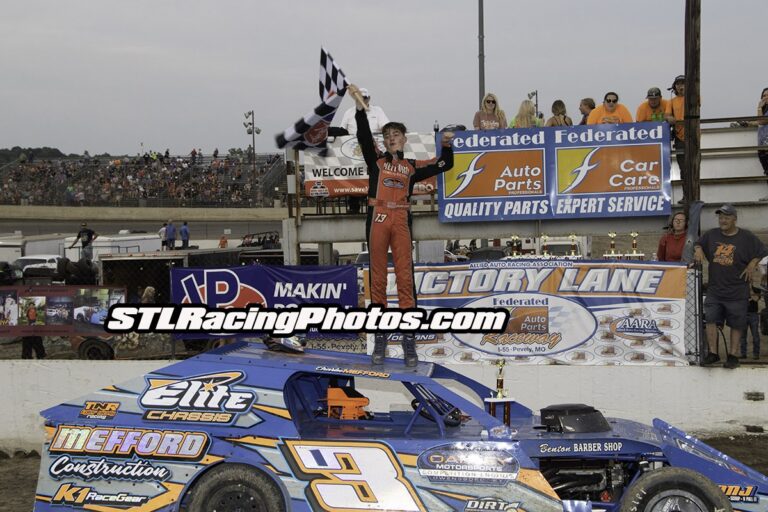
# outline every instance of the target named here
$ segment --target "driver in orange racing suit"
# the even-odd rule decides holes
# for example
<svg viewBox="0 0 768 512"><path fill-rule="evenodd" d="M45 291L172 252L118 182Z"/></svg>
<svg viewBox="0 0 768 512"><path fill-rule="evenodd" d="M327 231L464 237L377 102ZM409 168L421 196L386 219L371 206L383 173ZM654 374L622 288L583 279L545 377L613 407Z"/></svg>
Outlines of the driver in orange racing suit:
<svg viewBox="0 0 768 512"><path fill-rule="evenodd" d="M357 109L355 117L358 127L357 138L368 168L369 184L366 229L370 260L371 303L387 307L386 287L387 279L387 253L391 246L397 286L399 307L403 309L416 307L415 291L413 273L410 198L415 183L449 170L453 166L452 133L446 132L442 134L442 151L440 157L423 161L404 158L403 149L406 142L406 128L402 123L390 122L382 128L385 152L380 152L373 139L365 111L366 105L360 102L361 95L354 93L359 89L354 85L350 85L349 90L356 99ZM404 361L407 366L415 366L418 361L413 333L403 334ZM372 364L382 364L386 351L386 334L376 332L372 360Z"/></svg>

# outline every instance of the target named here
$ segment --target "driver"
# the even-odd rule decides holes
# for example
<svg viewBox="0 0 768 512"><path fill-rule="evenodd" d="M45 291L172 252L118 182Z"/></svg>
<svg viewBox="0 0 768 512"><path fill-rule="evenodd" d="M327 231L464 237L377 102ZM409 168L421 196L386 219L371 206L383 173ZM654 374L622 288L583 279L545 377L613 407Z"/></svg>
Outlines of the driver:
<svg viewBox="0 0 768 512"><path fill-rule="evenodd" d="M443 150L440 157L424 161L404 158L403 149L407 140L405 124L391 121L382 127L385 152L379 151L373 139L365 110L366 106L357 86L352 84L347 87L357 103L355 118L358 126L357 139L368 167L369 181L366 232L370 258L371 299L373 304L387 307L386 287L387 277L387 253L391 246L398 294L398 304L401 309L416 308L413 272L410 197L415 183L449 170L453 167L452 132L443 133L441 142ZM415 366L418 361L413 333L403 334L404 361L407 367ZM386 349L386 334L376 333L371 363L378 365L383 363Z"/></svg>

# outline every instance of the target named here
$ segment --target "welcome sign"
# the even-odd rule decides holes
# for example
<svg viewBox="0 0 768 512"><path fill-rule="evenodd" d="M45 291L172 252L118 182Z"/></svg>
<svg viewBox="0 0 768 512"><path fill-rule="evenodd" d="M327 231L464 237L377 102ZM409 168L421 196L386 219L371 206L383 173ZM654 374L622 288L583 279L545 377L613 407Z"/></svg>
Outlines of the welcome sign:
<svg viewBox="0 0 768 512"><path fill-rule="evenodd" d="M662 216L671 212L671 202L669 125L665 123L636 123L628 124L457 132L454 142L455 162L451 170L439 176L439 213L441 222L465 222L563 218L645 216Z"/></svg>

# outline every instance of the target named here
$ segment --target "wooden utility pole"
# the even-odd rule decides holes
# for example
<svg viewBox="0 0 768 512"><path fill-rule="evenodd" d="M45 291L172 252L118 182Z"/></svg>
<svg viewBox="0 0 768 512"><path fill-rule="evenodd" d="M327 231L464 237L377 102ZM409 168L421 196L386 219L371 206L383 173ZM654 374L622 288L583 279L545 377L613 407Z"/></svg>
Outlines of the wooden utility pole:
<svg viewBox="0 0 768 512"><path fill-rule="evenodd" d="M701 159L700 146L700 30L701 0L686 0L685 19L685 118L684 122L685 134L685 170L681 170L687 178L683 180L684 194L689 203L700 199L700 163Z"/></svg>
<svg viewBox="0 0 768 512"><path fill-rule="evenodd" d="M479 107L481 110L483 106L482 102L485 95L485 65L484 42L484 9L483 0L478 0L478 35L479 53L478 57L479 61L479 99L478 101Z"/></svg>

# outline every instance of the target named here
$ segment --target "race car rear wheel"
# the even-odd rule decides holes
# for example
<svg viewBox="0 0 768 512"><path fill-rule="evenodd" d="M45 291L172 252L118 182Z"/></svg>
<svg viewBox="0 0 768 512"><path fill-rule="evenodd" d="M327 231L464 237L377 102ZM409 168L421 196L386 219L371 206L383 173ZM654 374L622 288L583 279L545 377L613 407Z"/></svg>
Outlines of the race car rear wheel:
<svg viewBox="0 0 768 512"><path fill-rule="evenodd" d="M664 467L644 474L628 488L622 500L620 512L710 512L715 510L725 512L733 510L729 500L713 482L704 476L692 470L681 468Z"/></svg>
<svg viewBox="0 0 768 512"><path fill-rule="evenodd" d="M94 338L88 338L79 345L78 350L78 355L80 359L93 360L109 360L114 359L114 352L111 346L104 341Z"/></svg>
<svg viewBox="0 0 768 512"><path fill-rule="evenodd" d="M274 511L283 512L285 508L283 497L278 487L265 475L245 465L239 464L224 464L212 469L203 475L190 491L190 498L184 509L190 512L270 512Z"/></svg>

